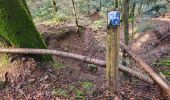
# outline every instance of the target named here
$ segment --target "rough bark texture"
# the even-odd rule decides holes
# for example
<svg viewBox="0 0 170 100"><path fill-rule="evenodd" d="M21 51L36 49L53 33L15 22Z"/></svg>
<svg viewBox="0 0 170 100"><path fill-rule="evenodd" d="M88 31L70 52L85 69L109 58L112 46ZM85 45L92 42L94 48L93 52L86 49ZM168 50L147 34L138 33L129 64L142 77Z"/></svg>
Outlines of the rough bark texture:
<svg viewBox="0 0 170 100"><path fill-rule="evenodd" d="M46 48L46 46L35 26L32 20L32 18L27 6L25 0L1 0L0 3L0 36L1 36L7 40L13 47L17 47L32 48ZM40 60L45 60L47 61L52 60L51 56L37 56L36 58Z"/></svg>
<svg viewBox="0 0 170 100"><path fill-rule="evenodd" d="M126 45L128 45L129 41L129 22L128 18L129 14L129 0L125 0L124 3L124 10L123 14L124 28L124 40Z"/></svg>

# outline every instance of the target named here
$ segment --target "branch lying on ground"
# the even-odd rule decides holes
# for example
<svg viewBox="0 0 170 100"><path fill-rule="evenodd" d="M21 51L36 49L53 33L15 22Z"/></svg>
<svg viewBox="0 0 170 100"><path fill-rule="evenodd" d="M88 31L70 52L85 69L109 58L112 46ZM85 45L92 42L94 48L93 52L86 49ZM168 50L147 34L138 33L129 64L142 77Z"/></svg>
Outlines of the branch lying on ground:
<svg viewBox="0 0 170 100"><path fill-rule="evenodd" d="M55 50L39 49L22 49L24 48L9 49L1 48L0 51L0 53L11 53L26 54L49 54L65 57L75 59L89 63L95 64L100 66L104 67L106 66L106 62L105 61L92 58L85 56L75 54L71 53L64 52ZM154 84L154 81L152 79L145 75L141 74L138 72L131 69L127 67L121 66L119 66L119 70L123 72L128 73L132 76L141 80L150 84Z"/></svg>
<svg viewBox="0 0 170 100"><path fill-rule="evenodd" d="M154 81L166 92L169 98L170 98L170 88L166 82L160 78L160 77L157 73L153 71L151 67L142 60L139 56L135 54L132 50L122 43L120 43L121 48L125 50L129 55L129 56L135 60L140 66L141 67L143 68Z"/></svg>

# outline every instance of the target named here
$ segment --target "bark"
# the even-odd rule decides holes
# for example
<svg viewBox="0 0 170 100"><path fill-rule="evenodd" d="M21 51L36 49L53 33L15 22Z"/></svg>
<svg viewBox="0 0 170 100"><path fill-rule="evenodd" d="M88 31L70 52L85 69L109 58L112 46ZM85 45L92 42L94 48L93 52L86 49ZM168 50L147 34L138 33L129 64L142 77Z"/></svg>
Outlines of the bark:
<svg viewBox="0 0 170 100"><path fill-rule="evenodd" d="M55 14L58 10L57 8L56 1L54 0L52 0L52 6L54 10Z"/></svg>
<svg viewBox="0 0 170 100"><path fill-rule="evenodd" d="M90 5L88 1L88 15L90 15Z"/></svg>
<svg viewBox="0 0 170 100"><path fill-rule="evenodd" d="M75 59L89 63L95 64L101 66L101 67L105 67L106 66L106 62L105 61L92 58L85 56L75 54L71 53L64 52L55 50L39 49L25 49L19 48L21 49L17 48L13 49L0 48L0 53L10 53L25 54L47 54L59 56L64 57ZM119 70L123 72L127 73L134 77L139 79L150 84L154 84L153 80L147 76L139 73L139 72L133 70L127 67L121 66L119 66Z"/></svg>
<svg viewBox="0 0 170 100"><path fill-rule="evenodd" d="M134 55L133 51L130 50L127 46L122 43L121 42L121 46L125 51L126 49L126 51L129 55L131 57L144 69L157 84L166 92L169 98L170 98L170 88L166 82L163 81L165 80L162 80L158 74L152 70L152 68L148 65L139 57L135 54Z"/></svg>
<svg viewBox="0 0 170 100"><path fill-rule="evenodd" d="M134 22L135 18L134 20L135 16L135 11L136 3L133 3L132 9L130 15L131 13L132 23L132 37L134 34Z"/></svg>
<svg viewBox="0 0 170 100"><path fill-rule="evenodd" d="M14 47L32 48L47 48L45 44L35 26L33 22L28 8L27 7L25 0L1 0L0 3L0 36L2 37ZM39 60L47 61L52 60L51 56L44 56L38 55L40 56L33 56Z"/></svg>
<svg viewBox="0 0 170 100"><path fill-rule="evenodd" d="M119 89L118 84L118 79L119 79L118 77L119 73L118 75L118 70L119 54L119 39L120 41L119 32L119 27L113 27L109 26L108 29L107 40L106 61L106 74L108 82L108 89L112 91L113 90L114 92L118 92Z"/></svg>
<svg viewBox="0 0 170 100"><path fill-rule="evenodd" d="M129 43L129 22L128 18L129 14L129 0L124 0L123 3L123 16L124 30L124 40L126 45L130 44ZM125 60L128 59L126 52L126 51L123 50L123 57ZM125 61L122 62L122 63L125 67L127 65ZM124 74L124 76L130 78L127 74Z"/></svg>
<svg viewBox="0 0 170 100"><path fill-rule="evenodd" d="M52 10L53 8L52 13L53 17L57 20L58 20L56 16L58 10L56 5L56 1L55 0L51 0Z"/></svg>
<svg viewBox="0 0 170 100"><path fill-rule="evenodd" d="M100 12L102 8L102 0L100 0Z"/></svg>
<svg viewBox="0 0 170 100"><path fill-rule="evenodd" d="M122 12L122 7L123 9L122 4L122 0L119 0L119 6L118 6L120 11Z"/></svg>
<svg viewBox="0 0 170 100"><path fill-rule="evenodd" d="M73 10L73 11L75 18L75 22L78 29L77 32L79 35L80 31L79 33L80 29L78 21L78 18L75 5L75 1L73 0L72 0Z"/></svg>
<svg viewBox="0 0 170 100"><path fill-rule="evenodd" d="M23 9L24 9L27 14L31 19L32 21L32 16L30 11L27 5L26 0L19 0L20 4L21 4Z"/></svg>
<svg viewBox="0 0 170 100"><path fill-rule="evenodd" d="M118 0L115 0L115 8L119 8L119 4Z"/></svg>
<svg viewBox="0 0 170 100"><path fill-rule="evenodd" d="M124 40L126 45L130 44L129 43L129 22L128 18L129 14L129 0L125 0L124 3L124 9L123 14L124 28Z"/></svg>

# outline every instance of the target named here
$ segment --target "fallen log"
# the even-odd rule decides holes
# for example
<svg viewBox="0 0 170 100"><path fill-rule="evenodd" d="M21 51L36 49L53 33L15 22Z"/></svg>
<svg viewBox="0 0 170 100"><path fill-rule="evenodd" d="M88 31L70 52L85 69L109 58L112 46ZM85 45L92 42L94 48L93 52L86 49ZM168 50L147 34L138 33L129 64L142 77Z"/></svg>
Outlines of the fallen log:
<svg viewBox="0 0 170 100"><path fill-rule="evenodd" d="M22 48L8 49L4 48L0 48L0 53L11 53L26 54L48 54L60 56L70 58L76 59L82 61L89 63L95 64L100 66L104 67L106 66L106 62L105 61L92 58L85 56L75 54L66 52L64 52L56 50L40 49L32 49ZM150 84L154 84L154 81L149 77L145 75L141 74L138 72L131 69L127 67L121 66L119 66L119 70L123 72L128 73L132 76L141 80Z"/></svg>
<svg viewBox="0 0 170 100"><path fill-rule="evenodd" d="M154 81L166 92L169 98L170 98L170 88L166 82L162 79L161 78L157 73L153 71L151 67L143 61L140 57L135 54L132 50L122 43L120 43L120 47L126 51L129 55L131 57L143 68Z"/></svg>

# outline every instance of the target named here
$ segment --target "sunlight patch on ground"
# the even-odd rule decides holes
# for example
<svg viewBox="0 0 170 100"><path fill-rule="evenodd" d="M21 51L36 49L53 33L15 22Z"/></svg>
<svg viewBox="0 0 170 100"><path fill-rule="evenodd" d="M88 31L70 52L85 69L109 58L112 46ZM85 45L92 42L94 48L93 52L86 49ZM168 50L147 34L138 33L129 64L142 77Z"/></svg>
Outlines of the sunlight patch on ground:
<svg viewBox="0 0 170 100"><path fill-rule="evenodd" d="M138 38L140 34L138 33L136 33L133 38L136 39Z"/></svg>
<svg viewBox="0 0 170 100"><path fill-rule="evenodd" d="M132 35L136 32L137 28L138 27L134 27L133 34L132 31L132 27L129 31L130 35Z"/></svg>
<svg viewBox="0 0 170 100"><path fill-rule="evenodd" d="M9 62L8 60L8 56L5 54L1 54L0 57L1 62L0 65L0 74L3 74L6 69L8 69L7 66Z"/></svg>
<svg viewBox="0 0 170 100"><path fill-rule="evenodd" d="M147 42L145 41L149 40L150 34L146 34L140 38L141 43L142 42Z"/></svg>
<svg viewBox="0 0 170 100"><path fill-rule="evenodd" d="M133 50L140 50L141 46L143 45L143 43L147 42L150 39L150 34L147 34L147 33L142 36L139 38L139 34L137 36L135 36L135 39L137 39L137 41L132 45L132 48ZM138 38L139 38L139 39Z"/></svg>
<svg viewBox="0 0 170 100"><path fill-rule="evenodd" d="M158 21L163 21L170 22L170 18L165 18L167 17L163 18L162 17L160 18L156 18L153 20Z"/></svg>

